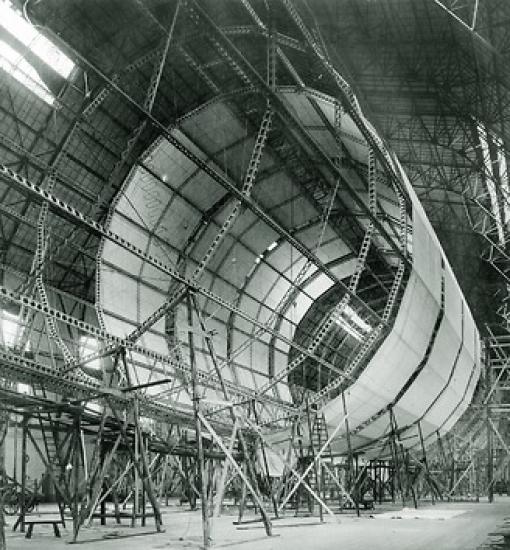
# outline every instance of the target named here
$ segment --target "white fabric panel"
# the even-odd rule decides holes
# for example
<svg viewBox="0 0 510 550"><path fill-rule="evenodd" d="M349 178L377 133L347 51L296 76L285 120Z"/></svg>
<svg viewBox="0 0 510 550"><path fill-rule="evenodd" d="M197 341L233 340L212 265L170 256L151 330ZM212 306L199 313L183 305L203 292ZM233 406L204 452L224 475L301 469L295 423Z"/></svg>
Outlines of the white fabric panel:
<svg viewBox="0 0 510 550"><path fill-rule="evenodd" d="M168 347L166 341L164 337L150 332L146 332L139 340L140 344L148 349L157 353L165 354L168 353ZM154 330L160 332L164 331L164 318L154 325ZM151 362L151 360L147 358L147 362Z"/></svg>
<svg viewBox="0 0 510 550"><path fill-rule="evenodd" d="M242 295L240 302L240 307L245 313L251 317L256 317L258 310L259 310L260 304L254 300L255 299L245 294Z"/></svg>
<svg viewBox="0 0 510 550"><path fill-rule="evenodd" d="M180 183L186 179L182 177L180 180L176 180L174 185L174 178L170 181L174 188L180 187L179 190L183 197L189 200L194 206L203 211L209 208L225 195L225 189L204 173L199 171L194 177L188 180L184 186ZM192 165L196 170L196 166Z"/></svg>
<svg viewBox="0 0 510 550"><path fill-rule="evenodd" d="M168 292L170 282L172 281L172 278L163 273L162 271L154 267L147 263L144 263L142 270L142 277L143 281L147 281L151 285L156 287L160 292L166 296Z"/></svg>
<svg viewBox="0 0 510 550"><path fill-rule="evenodd" d="M353 274L355 268L357 263L357 259L351 259L334 266L330 267L330 271L340 280L348 277Z"/></svg>
<svg viewBox="0 0 510 550"><path fill-rule="evenodd" d="M402 387L423 358L432 334L433 329L439 310L437 303L430 299L430 294L413 272L409 281L393 330L380 347L360 377L365 384L375 388L391 400Z"/></svg>
<svg viewBox="0 0 510 550"><path fill-rule="evenodd" d="M120 246L109 241L104 243L104 249L102 258L113 266L118 266L120 270L126 271L130 273L137 273L142 265L142 260L130 252ZM142 241L140 238L140 234L135 231L133 233L133 241L129 240L138 246L141 244L143 248L147 244L147 240ZM124 234L126 234L124 227Z"/></svg>
<svg viewBox="0 0 510 550"><path fill-rule="evenodd" d="M288 385L285 383L279 383L275 386L277 387L278 394L282 400L289 402L292 402L292 398L289 389Z"/></svg>
<svg viewBox="0 0 510 550"><path fill-rule="evenodd" d="M464 344L471 358L474 360L476 355L475 350L475 339L478 339L478 332L475 325L472 315L468 308L466 308L464 319Z"/></svg>
<svg viewBox="0 0 510 550"><path fill-rule="evenodd" d="M268 367L268 346L256 339L251 342L251 365L255 370L259 372L263 372L267 373Z"/></svg>
<svg viewBox="0 0 510 550"><path fill-rule="evenodd" d="M421 281L413 272L410 278L392 330L381 345L368 365L346 394L346 404L353 428L372 416L388 405L403 386L424 356L439 309L438 304L431 298L430 294ZM342 411L340 396L325 406L324 411L328 425L334 425L338 420L338 411Z"/></svg>
<svg viewBox="0 0 510 550"><path fill-rule="evenodd" d="M322 273L308 282L305 287L306 292L313 298L316 299L329 289L334 283L331 279Z"/></svg>
<svg viewBox="0 0 510 550"><path fill-rule="evenodd" d="M441 251L437 246L427 222L426 218L423 218L424 214L413 205L413 241L414 245L413 256L413 271L416 272L430 291L435 300L439 303L441 299Z"/></svg>
<svg viewBox="0 0 510 550"><path fill-rule="evenodd" d="M462 399L462 396L468 383L472 368L473 361L467 352L465 347L463 347L457 362L457 365L450 383L444 392L440 395L435 403L427 414L427 421L436 426L441 426Z"/></svg>
<svg viewBox="0 0 510 550"><path fill-rule="evenodd" d="M232 332L232 349L234 350L241 346L246 340L247 336L239 331L234 329ZM250 350L251 349L247 348L240 353L236 355L235 360L237 364L245 366L249 366L251 358L250 355Z"/></svg>
<svg viewBox="0 0 510 550"><path fill-rule="evenodd" d="M299 293L296 298L295 302L295 306L293 306L293 321L297 323L303 318L306 313L313 303L313 302L309 297L302 293Z"/></svg>
<svg viewBox="0 0 510 550"><path fill-rule="evenodd" d="M298 226L307 222L310 218L314 218L317 214L317 212L304 196L298 196L290 203L270 209L271 215L278 221L286 227L291 227ZM267 209L267 199L261 199L260 200L261 206L263 206Z"/></svg>
<svg viewBox="0 0 510 550"><path fill-rule="evenodd" d="M298 116L304 125L308 125L315 126L323 123L322 122L320 117L308 100L306 94L294 91L289 93L285 92L281 94L292 107L295 112L295 115Z"/></svg>
<svg viewBox="0 0 510 550"><path fill-rule="evenodd" d="M278 238L278 234L272 229L261 223L255 223L242 234L242 241L246 243L249 248L257 253L261 253L265 251L270 244Z"/></svg>
<svg viewBox="0 0 510 550"><path fill-rule="evenodd" d="M202 111L196 116L185 119L181 126L186 135L193 136L193 140L205 151L215 151L219 149L226 143L233 143L246 135L246 131L239 121L225 104L220 102L215 102Z"/></svg>
<svg viewBox="0 0 510 550"><path fill-rule="evenodd" d="M268 178L257 182L252 191L252 195L258 203L264 201L264 205L272 207L271 206L279 205L299 196L300 192L299 188L292 182L286 174L281 172L271 176ZM255 218L255 214L249 213Z"/></svg>
<svg viewBox="0 0 510 550"><path fill-rule="evenodd" d="M311 136L326 153L331 156L335 155L338 150L338 146L336 140L331 133L324 127L320 129L309 129L308 131Z"/></svg>
<svg viewBox="0 0 510 550"><path fill-rule="evenodd" d="M253 373L249 369L240 367L236 365L236 375L239 382L241 386L249 387L253 388L254 384Z"/></svg>
<svg viewBox="0 0 510 550"><path fill-rule="evenodd" d="M101 295L101 301L103 308L135 322L137 318L137 311L136 296L138 289L138 285L136 281L116 271L103 270L102 274ZM130 296L130 300L125 298Z"/></svg>
<svg viewBox="0 0 510 550"><path fill-rule="evenodd" d="M333 261L338 258L342 257L345 252L345 246L343 242L339 239L335 239L325 243L320 247L316 254L321 261L326 264Z"/></svg>
<svg viewBox="0 0 510 550"><path fill-rule="evenodd" d="M257 389L261 387L268 382L268 377L262 375L254 372L253 375L254 382L255 384L255 388ZM267 365L267 360L266 363Z"/></svg>
<svg viewBox="0 0 510 550"><path fill-rule="evenodd" d="M434 344L425 367L404 395L399 402L399 407L407 411L412 411L417 417L421 417L432 404L438 395L440 394L447 382L456 357L460 341L459 337L451 326L448 318L444 315L434 343ZM403 425L398 420L398 426ZM427 415L424 420L428 420Z"/></svg>
<svg viewBox="0 0 510 550"><path fill-rule="evenodd" d="M260 263L257 267L251 280L246 286L247 291L257 297L261 298L266 296L267 291L275 282L279 277L273 269L264 264ZM267 305L271 306L277 305L275 303Z"/></svg>
<svg viewBox="0 0 510 550"><path fill-rule="evenodd" d="M140 169L135 172L132 180L120 198L116 209L139 224L143 224L151 230L153 229L167 205L168 197L168 189L148 172Z"/></svg>
<svg viewBox="0 0 510 550"><path fill-rule="evenodd" d="M442 432L445 433L450 430L459 419L466 410L472 400L473 394L477 384L480 372L477 366L473 363L473 371L470 377L469 383L466 390L465 394L461 402L450 418L446 421L442 428Z"/></svg>
<svg viewBox="0 0 510 550"><path fill-rule="evenodd" d="M178 249L182 248L188 240L200 219L200 215L198 211L190 206L179 197L175 196L169 208L169 212L166 213L158 225L155 231L156 235L165 242Z"/></svg>
<svg viewBox="0 0 510 550"><path fill-rule="evenodd" d="M225 281L215 277L213 284L209 287L213 292L229 302L233 302L237 295L237 289L233 285L228 283ZM201 279L201 285L206 286L203 279ZM226 310L220 311L219 309L218 313L224 313Z"/></svg>
<svg viewBox="0 0 510 550"><path fill-rule="evenodd" d="M136 325L127 322L119 319L105 312L103 319L107 330L116 336L121 337L125 337L136 328Z"/></svg>
<svg viewBox="0 0 510 550"><path fill-rule="evenodd" d="M289 339L292 339L294 333L295 327L296 326L287 321L282 321L279 328L278 332L283 336ZM282 345L278 345L280 349L283 349L283 346L288 346L285 342L281 342Z"/></svg>
<svg viewBox="0 0 510 550"><path fill-rule="evenodd" d="M462 333L462 322L463 298L462 294L455 278L449 266L445 266L444 272L445 288L445 299L444 314L453 329L460 340Z"/></svg>
<svg viewBox="0 0 510 550"><path fill-rule="evenodd" d="M152 153L145 159L145 163L156 173L161 177L167 176L170 185L175 188L181 184L181 182L189 178L197 169L195 164L182 153L169 144L166 140L162 139Z"/></svg>
<svg viewBox="0 0 510 550"><path fill-rule="evenodd" d="M275 350L274 357L274 366L275 374L276 374L285 368L287 364L287 356L285 352L280 352L282 351Z"/></svg>
<svg viewBox="0 0 510 550"><path fill-rule="evenodd" d="M284 296L291 285L285 280L281 278L277 278L274 284L269 292L264 296L263 300L265 304L273 309L277 309L276 308Z"/></svg>
<svg viewBox="0 0 510 550"><path fill-rule="evenodd" d="M139 321L143 321L166 301L166 294L154 290L141 283L137 284L140 297L139 303L134 302L133 307L135 310L135 318Z"/></svg>

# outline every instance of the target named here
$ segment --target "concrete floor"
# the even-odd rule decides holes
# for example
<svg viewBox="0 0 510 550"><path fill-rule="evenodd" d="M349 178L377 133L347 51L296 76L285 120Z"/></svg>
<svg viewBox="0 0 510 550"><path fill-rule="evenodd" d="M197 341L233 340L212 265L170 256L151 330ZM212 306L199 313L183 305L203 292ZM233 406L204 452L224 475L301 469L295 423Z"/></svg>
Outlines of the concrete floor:
<svg viewBox="0 0 510 550"><path fill-rule="evenodd" d="M435 506L424 505L417 510L387 509L359 518L345 514L337 517L338 522L327 516L325 523L320 524L317 518L297 518L290 516L274 522L274 537L267 538L262 525L255 523L238 526L233 525L236 516L223 516L215 521L213 534L214 542L213 547L245 550L330 550L340 548L344 550L407 550L474 550L489 539L487 535L510 516L510 497L498 497L495 503L440 503ZM147 528L130 528L128 519L120 527L111 520L111 524L103 527L95 525L80 532L79 543L88 548L115 550L198 549L202 544L201 511L191 512L177 505L163 508L165 533L154 534L154 528L150 521ZM70 537L70 531L62 529L62 539L54 538L51 527L36 525L32 539L25 539L23 534L13 533L9 526L6 530L8 550L48 550L63 549ZM12 525L12 517L7 520Z"/></svg>

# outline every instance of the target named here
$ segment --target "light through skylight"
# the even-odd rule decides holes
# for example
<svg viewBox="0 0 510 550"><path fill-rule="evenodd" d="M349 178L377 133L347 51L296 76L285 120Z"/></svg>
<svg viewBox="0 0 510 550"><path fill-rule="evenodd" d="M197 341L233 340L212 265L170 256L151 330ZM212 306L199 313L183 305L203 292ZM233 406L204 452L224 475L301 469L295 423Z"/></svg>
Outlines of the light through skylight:
<svg viewBox="0 0 510 550"><path fill-rule="evenodd" d="M42 99L49 104L53 103L54 97L41 79L36 71L19 53L4 42L0 40L0 67L29 89L38 95Z"/></svg>
<svg viewBox="0 0 510 550"><path fill-rule="evenodd" d="M365 334L371 331L371 325L361 318L357 312L348 305L347 305L335 322L348 333L356 339L362 341Z"/></svg>
<svg viewBox="0 0 510 550"><path fill-rule="evenodd" d="M56 71L62 78L68 78L74 66L73 62L51 42L45 37L33 26L25 20L19 12L14 9L10 0L0 0L0 26L28 48L45 63ZM0 41L0 66L6 71L48 103L52 103L54 98L39 76L37 72L23 57L20 53L3 41Z"/></svg>

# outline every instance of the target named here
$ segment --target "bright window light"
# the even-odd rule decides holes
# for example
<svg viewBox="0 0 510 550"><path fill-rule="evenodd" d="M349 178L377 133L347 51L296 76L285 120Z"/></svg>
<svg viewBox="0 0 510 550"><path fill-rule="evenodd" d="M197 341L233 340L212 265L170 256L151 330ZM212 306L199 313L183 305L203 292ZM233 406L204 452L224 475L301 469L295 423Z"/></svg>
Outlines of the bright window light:
<svg viewBox="0 0 510 550"><path fill-rule="evenodd" d="M19 320L18 316L8 312L2 309L1 313L2 333L2 342L4 346L9 347L14 347L16 343L16 339L18 335L19 325Z"/></svg>
<svg viewBox="0 0 510 550"><path fill-rule="evenodd" d="M360 317L357 312L347 305L344 310L343 314L347 318L353 323L360 329L364 332L369 332L372 328L370 324L369 324Z"/></svg>
<svg viewBox="0 0 510 550"><path fill-rule="evenodd" d="M80 342L79 353L80 359L84 359L89 355L97 353L99 350L99 342L94 338L90 336L80 336ZM95 369L101 369L101 360L102 359L98 358L93 360L86 363L87 367Z"/></svg>
<svg viewBox="0 0 510 550"><path fill-rule="evenodd" d="M101 413L103 409L103 406L99 403L92 401L85 403L85 409L95 413Z"/></svg>
<svg viewBox="0 0 510 550"><path fill-rule="evenodd" d="M348 305L347 305L342 312L339 317L335 320L337 324L353 337L362 342L364 336L372 329L371 325L361 318L357 312Z"/></svg>
<svg viewBox="0 0 510 550"><path fill-rule="evenodd" d="M25 20L19 12L14 9L10 0L0 0L0 26L22 43L44 62L64 78L68 78L75 64L61 51L32 25ZM54 98L36 71L23 57L20 53L4 42L0 40L0 67L10 74L20 82L48 103L53 103Z"/></svg>
<svg viewBox="0 0 510 550"><path fill-rule="evenodd" d="M36 71L18 52L2 41L0 41L0 67L26 87L37 95L47 103L51 105L53 103L54 97L40 78Z"/></svg>
<svg viewBox="0 0 510 550"><path fill-rule="evenodd" d="M502 222L496 186L494 179L494 174L489 145L489 136L485 128L480 123L477 126L480 145L485 166L486 172L485 180L491 204L491 208L497 231L499 243L503 246L505 245L505 234L504 227ZM506 172L506 161L504 168Z"/></svg>
<svg viewBox="0 0 510 550"><path fill-rule="evenodd" d="M349 334L359 341L363 341L363 335L353 327L344 319L340 317L336 321L337 324L342 328Z"/></svg>
<svg viewBox="0 0 510 550"><path fill-rule="evenodd" d="M31 387L27 384L22 383L18 383L17 386L17 392L19 393L28 395L32 393Z"/></svg>

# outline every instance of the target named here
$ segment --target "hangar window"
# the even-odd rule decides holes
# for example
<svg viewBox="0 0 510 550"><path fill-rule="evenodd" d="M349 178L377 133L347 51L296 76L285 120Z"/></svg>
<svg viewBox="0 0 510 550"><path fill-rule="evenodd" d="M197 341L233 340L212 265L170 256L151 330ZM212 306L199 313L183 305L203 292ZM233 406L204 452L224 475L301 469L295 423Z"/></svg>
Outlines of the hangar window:
<svg viewBox="0 0 510 550"><path fill-rule="evenodd" d="M485 128L482 124L478 123L477 127L481 153L482 153L485 171L484 176L485 183L490 201L493 220L496 226L499 244L504 246L506 241L505 232L505 228L510 222L510 193L505 152L503 141L497 136Z"/></svg>
<svg viewBox="0 0 510 550"><path fill-rule="evenodd" d="M68 78L75 64L61 51L32 25L24 19L20 13L14 9L10 0L0 0L0 25L12 38L13 44L20 43L63 78ZM50 105L55 98L34 67L27 61L22 53L4 40L0 40L0 67L18 81Z"/></svg>

